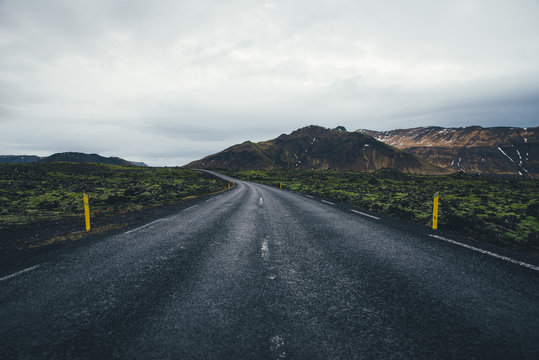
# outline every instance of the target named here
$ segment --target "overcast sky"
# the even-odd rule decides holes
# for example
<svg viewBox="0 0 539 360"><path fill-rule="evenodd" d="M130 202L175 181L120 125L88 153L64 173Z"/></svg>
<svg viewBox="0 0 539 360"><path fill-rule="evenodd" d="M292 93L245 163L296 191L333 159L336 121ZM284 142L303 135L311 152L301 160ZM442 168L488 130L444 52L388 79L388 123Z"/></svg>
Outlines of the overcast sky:
<svg viewBox="0 0 539 360"><path fill-rule="evenodd" d="M181 165L247 140L260 142L311 124L332 127L343 124L349 131L361 128L380 130L432 125L447 126L538 126L539 118L539 0L364 1L358 0L297 0L275 1L241 0L121 0L0 0L0 154L35 154L43 156L65 151L95 152L105 156L117 156L154 165Z"/></svg>

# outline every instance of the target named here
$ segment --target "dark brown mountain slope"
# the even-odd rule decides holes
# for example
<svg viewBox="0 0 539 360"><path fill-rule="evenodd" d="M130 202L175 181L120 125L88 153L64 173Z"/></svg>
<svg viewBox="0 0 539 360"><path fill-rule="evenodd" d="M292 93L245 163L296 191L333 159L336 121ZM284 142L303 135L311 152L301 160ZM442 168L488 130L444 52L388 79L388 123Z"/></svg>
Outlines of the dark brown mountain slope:
<svg viewBox="0 0 539 360"><path fill-rule="evenodd" d="M260 169L269 170L274 169L323 170L327 169L361 171L371 172L384 168L391 168L407 173L436 174L449 172L415 156L378 141L371 136L355 132L348 132L343 128L329 129L317 126L310 126L295 131L288 135L284 134L275 139L257 143L247 142L233 146L221 152L190 163L185 167L192 168L219 169Z"/></svg>
<svg viewBox="0 0 539 360"><path fill-rule="evenodd" d="M358 132L371 135L383 142L416 155L436 165L453 170L459 170L471 173L526 176L535 178L539 177L539 150L538 127L530 128L498 127L485 128L477 126L462 128L423 127L421 128L401 129L381 132L365 130L358 130Z"/></svg>

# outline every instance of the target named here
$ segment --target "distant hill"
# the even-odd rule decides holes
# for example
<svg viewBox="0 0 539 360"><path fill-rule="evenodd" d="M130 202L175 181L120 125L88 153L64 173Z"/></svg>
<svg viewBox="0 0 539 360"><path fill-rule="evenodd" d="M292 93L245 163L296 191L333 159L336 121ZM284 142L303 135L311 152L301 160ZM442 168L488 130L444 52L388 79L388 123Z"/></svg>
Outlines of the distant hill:
<svg viewBox="0 0 539 360"><path fill-rule="evenodd" d="M148 167L148 165L143 162L128 161L133 165L145 167Z"/></svg>
<svg viewBox="0 0 539 360"><path fill-rule="evenodd" d="M479 126L460 128L425 127L385 131L357 130L358 133L371 135L383 142L416 155L434 164L448 169L472 173L506 175L516 175L535 178L539 177L539 150L538 127L529 128L499 127L484 128Z"/></svg>
<svg viewBox="0 0 539 360"><path fill-rule="evenodd" d="M116 157L104 157L97 154L88 154L76 152L65 152L63 153L57 153L52 155L48 157L43 158L38 162L64 162L87 163L98 163L116 165L132 165L129 161Z"/></svg>
<svg viewBox="0 0 539 360"><path fill-rule="evenodd" d="M38 162L41 158L37 156L33 155L0 155L0 163L15 164Z"/></svg>
<svg viewBox="0 0 539 360"><path fill-rule="evenodd" d="M217 169L252 169L269 170L274 169L322 170L329 169L373 172L385 168L391 168L407 173L433 174L448 173L449 171L434 165L416 156L387 145L366 134L346 131L343 127L329 129L318 126L308 126L295 131L288 135L284 134L275 139L256 143L248 141L241 144L235 145L220 152L190 163L185 167L192 168Z"/></svg>
<svg viewBox="0 0 539 360"><path fill-rule="evenodd" d="M87 163L99 163L117 165L125 165L148 166L142 162L133 162L122 159L118 157L104 157L97 154L88 154L76 152L64 152L62 153L57 153L47 157L41 157L33 155L0 155L0 163L11 163L9 164L22 163L47 162L64 162Z"/></svg>

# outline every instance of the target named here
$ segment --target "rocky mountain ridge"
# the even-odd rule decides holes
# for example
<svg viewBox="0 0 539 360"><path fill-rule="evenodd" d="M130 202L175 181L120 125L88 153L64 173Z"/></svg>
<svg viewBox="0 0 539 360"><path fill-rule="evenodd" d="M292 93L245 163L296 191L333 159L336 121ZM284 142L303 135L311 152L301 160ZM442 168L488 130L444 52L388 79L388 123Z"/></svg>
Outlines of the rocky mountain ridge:
<svg viewBox="0 0 539 360"><path fill-rule="evenodd" d="M343 127L329 129L318 126L309 126L297 130L289 134L283 134L274 139L255 143L248 141L228 148L220 152L190 163L185 167L192 168L215 169L227 169L290 170L294 169L303 170L324 170L328 169L344 171L363 171L370 172L379 170L383 168L392 168L406 173L425 174L435 174L448 173L449 171L434 165L416 156L387 145L369 135L356 132L349 132Z"/></svg>
<svg viewBox="0 0 539 360"><path fill-rule="evenodd" d="M399 129L387 131L357 130L358 133L368 134L385 143L418 156L436 165L455 171L461 171L472 173L494 175L515 175L535 178L539 177L539 150L538 127L529 128L507 127L493 127L485 128L478 126L459 128L445 128L432 126L406 129Z"/></svg>

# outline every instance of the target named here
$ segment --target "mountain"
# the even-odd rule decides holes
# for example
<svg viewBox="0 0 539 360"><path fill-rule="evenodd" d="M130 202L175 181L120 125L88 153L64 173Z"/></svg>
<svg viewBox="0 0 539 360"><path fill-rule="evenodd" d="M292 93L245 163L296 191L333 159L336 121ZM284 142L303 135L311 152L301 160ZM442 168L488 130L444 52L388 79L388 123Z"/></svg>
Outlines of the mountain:
<svg viewBox="0 0 539 360"><path fill-rule="evenodd" d="M368 134L387 144L409 152L437 165L448 169L473 173L497 175L517 175L535 178L539 178L539 150L538 127L531 128L497 127L484 128L479 126L460 128L425 127L384 131L357 130L358 133Z"/></svg>
<svg viewBox="0 0 539 360"><path fill-rule="evenodd" d="M271 170L275 169L286 170L294 169L303 170L322 170L329 169L373 172L385 168L391 168L407 173L435 174L448 173L448 170L438 167L416 156L400 150L376 140L371 136L357 132L349 132L341 126L335 129L329 129L318 126L308 126L295 131L288 135L284 134L275 139L256 143L248 141L228 148L221 152L190 163L185 167L192 168L217 169L250 169Z"/></svg>
<svg viewBox="0 0 539 360"><path fill-rule="evenodd" d="M48 157L43 158L38 162L64 162L87 163L98 163L116 165L132 165L129 161L116 157L104 157L97 154L88 154L76 152L64 152L54 154Z"/></svg>
<svg viewBox="0 0 539 360"><path fill-rule="evenodd" d="M41 157L33 155L0 155L0 163L15 164L42 162L65 162L88 163L99 163L117 165L124 165L149 166L142 162L127 161L118 157L103 157L97 154L89 154L74 152L65 152L61 153L57 153L47 157Z"/></svg>
<svg viewBox="0 0 539 360"><path fill-rule="evenodd" d="M15 164L30 163L39 161L41 158L37 156L33 155L0 155L0 163Z"/></svg>

